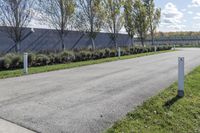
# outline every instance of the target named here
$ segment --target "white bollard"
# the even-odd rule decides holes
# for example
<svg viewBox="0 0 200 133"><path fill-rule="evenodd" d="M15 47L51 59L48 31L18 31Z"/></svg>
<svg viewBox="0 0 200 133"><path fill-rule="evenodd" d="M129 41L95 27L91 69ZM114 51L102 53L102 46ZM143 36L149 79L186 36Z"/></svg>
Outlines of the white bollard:
<svg viewBox="0 0 200 133"><path fill-rule="evenodd" d="M24 74L28 74L28 53L24 53Z"/></svg>
<svg viewBox="0 0 200 133"><path fill-rule="evenodd" d="M178 96L180 97L184 97L184 57L179 57L178 60Z"/></svg>
<svg viewBox="0 0 200 133"><path fill-rule="evenodd" d="M121 48L119 46L118 51L118 56L120 60L121 54Z"/></svg>

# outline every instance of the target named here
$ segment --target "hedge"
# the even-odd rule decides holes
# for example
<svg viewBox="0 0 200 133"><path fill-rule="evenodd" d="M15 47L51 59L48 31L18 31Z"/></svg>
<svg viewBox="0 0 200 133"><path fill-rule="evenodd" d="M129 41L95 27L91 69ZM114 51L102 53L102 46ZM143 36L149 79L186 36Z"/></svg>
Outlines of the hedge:
<svg viewBox="0 0 200 133"><path fill-rule="evenodd" d="M118 56L118 51L114 49L111 49L107 48L105 49L101 49L94 51L87 50L75 51L66 51L58 53L48 53L44 54L40 53L29 53L28 57L28 61L29 67L36 66L41 66L58 64L62 64L66 63L82 61L93 60L111 57L115 57ZM9 53L2 57L0 57L0 70L5 70L22 68L23 66L23 59L22 55L14 53ZM147 47L142 47L136 46L138 47L125 48L121 48L121 56L137 54L142 53L150 52L154 52L154 47L151 46ZM169 46L157 46L157 51L169 50L173 47Z"/></svg>

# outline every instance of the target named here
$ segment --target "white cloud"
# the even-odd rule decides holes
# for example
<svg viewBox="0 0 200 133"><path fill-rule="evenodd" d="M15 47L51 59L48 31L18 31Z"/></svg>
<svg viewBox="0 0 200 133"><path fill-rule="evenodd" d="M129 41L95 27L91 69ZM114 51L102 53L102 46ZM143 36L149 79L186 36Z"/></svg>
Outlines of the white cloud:
<svg viewBox="0 0 200 133"><path fill-rule="evenodd" d="M185 9L181 9L182 12L186 12L188 10L184 8Z"/></svg>
<svg viewBox="0 0 200 133"><path fill-rule="evenodd" d="M200 24L193 24L192 28L198 31L197 29L200 29Z"/></svg>
<svg viewBox="0 0 200 133"><path fill-rule="evenodd" d="M189 5L188 6L189 8L194 7L200 7L200 0L192 0L192 3Z"/></svg>
<svg viewBox="0 0 200 133"><path fill-rule="evenodd" d="M191 11L186 12L191 15L194 13Z"/></svg>
<svg viewBox="0 0 200 133"><path fill-rule="evenodd" d="M168 30L183 30L181 29L185 28L185 26L186 25L182 24L183 20L183 13L177 9L176 5L174 5L174 4L170 2L166 4L164 9L162 11L162 18L161 27L166 28L168 28Z"/></svg>
<svg viewBox="0 0 200 133"><path fill-rule="evenodd" d="M200 20L200 13L196 13L196 15L192 18L195 20Z"/></svg>

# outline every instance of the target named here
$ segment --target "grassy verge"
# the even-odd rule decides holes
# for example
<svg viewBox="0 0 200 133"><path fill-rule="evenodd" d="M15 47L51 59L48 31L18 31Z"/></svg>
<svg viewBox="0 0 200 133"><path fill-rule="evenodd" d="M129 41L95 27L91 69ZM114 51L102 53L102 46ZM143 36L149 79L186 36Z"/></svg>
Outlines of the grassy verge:
<svg viewBox="0 0 200 133"><path fill-rule="evenodd" d="M177 91L177 82L162 92L158 95L145 102L142 106L140 106L134 111L127 114L126 118L115 123L112 128L109 129L105 132L110 133L166 133L200 133L200 67L199 67L187 76L186 75L185 90L186 96L181 99L176 97Z"/></svg>
<svg viewBox="0 0 200 133"><path fill-rule="evenodd" d="M29 74L34 74L39 73L52 71L66 69L73 68L77 67L90 65L94 64L98 64L102 63L115 61L119 60L118 57L114 57L110 58L106 58L97 60L84 61L80 62L76 62L65 64L52 65L48 66L37 67L33 67L29 68ZM22 70L23 69L17 69L19 70L14 70L0 71L0 79L2 79L6 78L22 76L23 75ZM139 57L151 55L158 54L162 53L171 52L171 50L166 50L168 51L153 52L149 53L145 53L133 55L125 56L123 56L119 59L122 60L129 59Z"/></svg>
<svg viewBox="0 0 200 133"><path fill-rule="evenodd" d="M176 46L176 48L200 48L200 45L196 46L191 45L187 45L185 46Z"/></svg>

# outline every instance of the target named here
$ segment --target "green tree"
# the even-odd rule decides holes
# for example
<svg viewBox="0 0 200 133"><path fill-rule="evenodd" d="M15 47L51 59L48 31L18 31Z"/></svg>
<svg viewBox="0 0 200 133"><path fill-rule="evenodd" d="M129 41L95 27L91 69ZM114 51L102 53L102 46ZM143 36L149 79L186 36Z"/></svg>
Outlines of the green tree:
<svg viewBox="0 0 200 133"><path fill-rule="evenodd" d="M77 4L76 21L76 27L78 30L86 32L90 39L92 43L92 47L94 51L96 48L95 43L94 41L98 33L101 30L104 18L104 14L102 13L103 9L102 3L103 4L101 0L78 0Z"/></svg>
<svg viewBox="0 0 200 133"><path fill-rule="evenodd" d="M104 9L106 17L105 20L104 27L105 31L108 31L106 32L111 33L110 36L111 40L113 41L116 48L118 47L117 43L116 39L117 41L118 34L122 28L124 24L123 9L122 11L123 5L124 0L104 0Z"/></svg>
<svg viewBox="0 0 200 133"><path fill-rule="evenodd" d="M65 47L64 38L68 29L71 25L71 23L75 10L75 1L73 0L40 0L40 8L42 12L42 19L45 23L49 24L49 26L54 28L58 31L61 42L62 47L61 45L62 50L65 50Z"/></svg>
<svg viewBox="0 0 200 133"><path fill-rule="evenodd" d="M148 15L147 9L144 3L142 3L144 2L140 0L136 0L134 3L134 9L133 9L135 13L135 24L136 32L138 36L141 41L142 46L144 46L144 42L147 36L149 28L150 23Z"/></svg>
<svg viewBox="0 0 200 133"><path fill-rule="evenodd" d="M147 8L148 15L150 23L150 31L152 43L153 46L154 44L154 35L158 26L159 26L161 15L161 9L159 8L155 8L155 5L154 0L145 0L145 4Z"/></svg>
<svg viewBox="0 0 200 133"><path fill-rule="evenodd" d="M127 0L125 4L124 5L124 14L125 22L124 26L126 30L126 31L131 39L131 44L133 45L134 42L133 41L136 30L135 25L135 21L136 15L134 11L134 4L133 0Z"/></svg>

